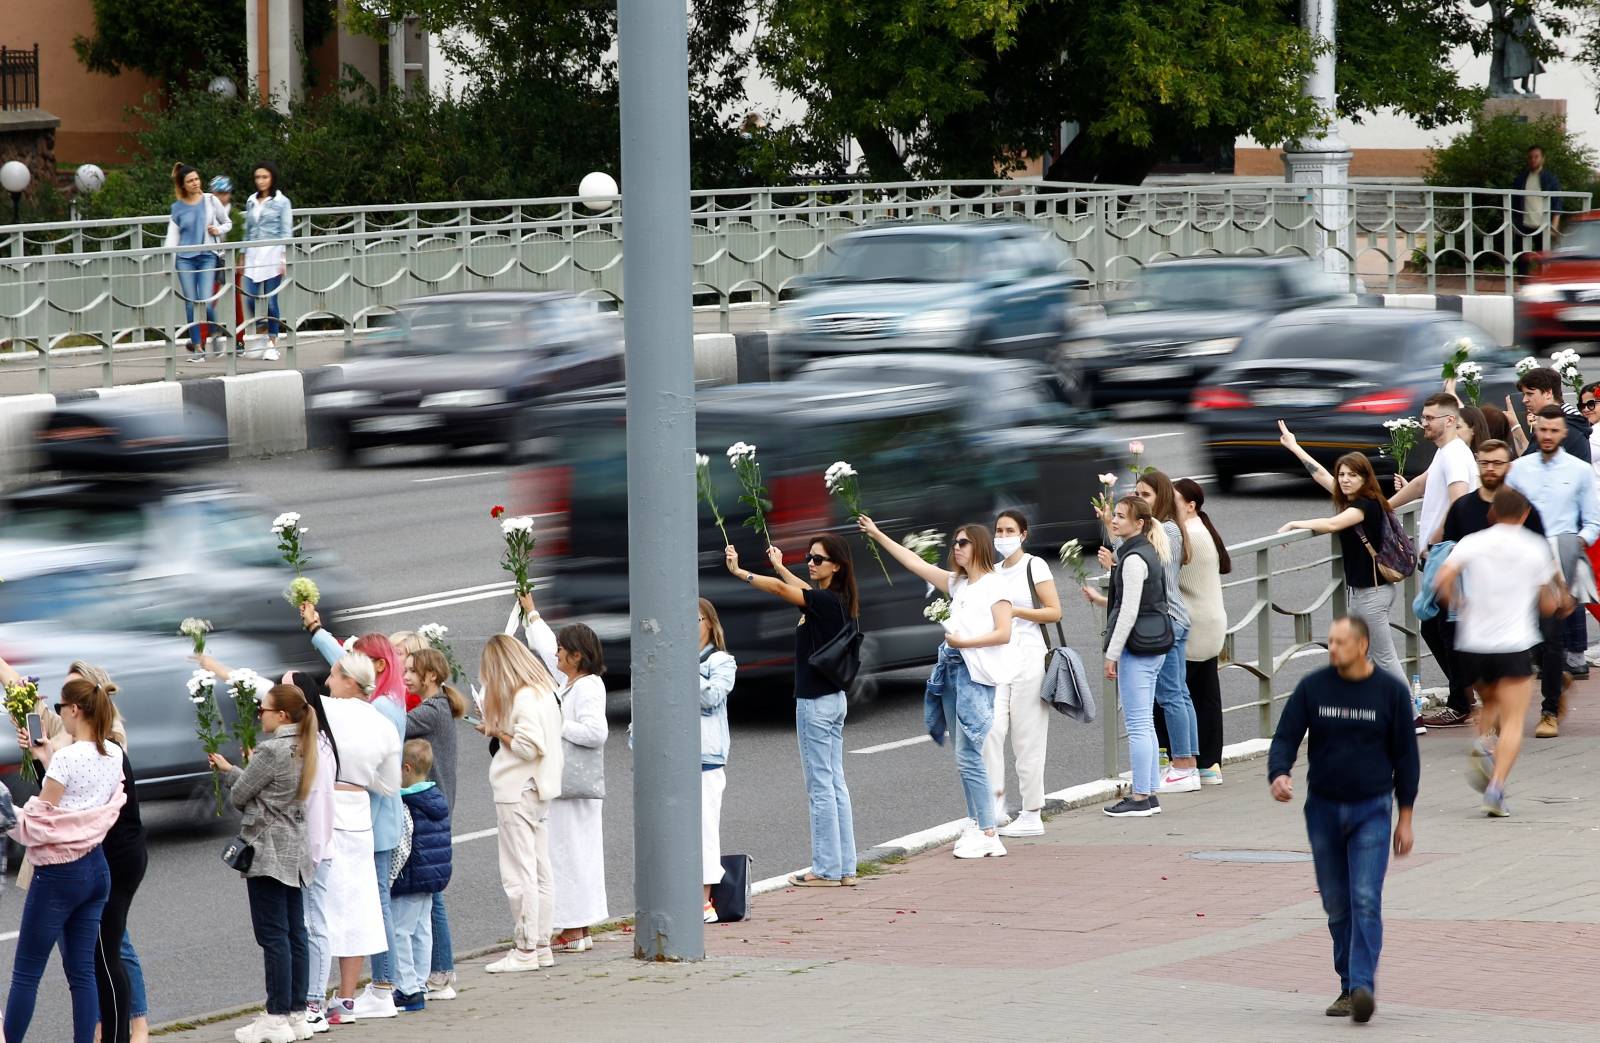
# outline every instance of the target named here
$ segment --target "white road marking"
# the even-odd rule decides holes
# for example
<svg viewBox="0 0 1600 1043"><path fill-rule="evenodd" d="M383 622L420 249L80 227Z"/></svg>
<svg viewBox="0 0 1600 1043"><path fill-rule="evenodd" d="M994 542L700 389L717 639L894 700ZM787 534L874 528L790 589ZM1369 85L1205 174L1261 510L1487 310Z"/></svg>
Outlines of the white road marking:
<svg viewBox="0 0 1600 1043"><path fill-rule="evenodd" d="M1150 434L1130 436L1129 441L1146 441L1171 437L1179 437L1187 433L1182 431L1171 431Z"/></svg>
<svg viewBox="0 0 1600 1043"><path fill-rule="evenodd" d="M502 597L513 590L513 582L507 581L451 590L352 608L331 616L333 621L344 622L378 618L419 612L447 606ZM549 577L534 577L536 583L543 583Z"/></svg>
<svg viewBox="0 0 1600 1043"><path fill-rule="evenodd" d="M495 827L490 828L470 833L453 836L451 840L452 845L462 844L473 840L482 839L497 836L499 830Z"/></svg>
<svg viewBox="0 0 1600 1043"><path fill-rule="evenodd" d="M931 741L931 737L925 734L918 736L849 751L854 754L869 754L907 747Z"/></svg>
<svg viewBox="0 0 1600 1043"><path fill-rule="evenodd" d="M359 613L453 596L491 590L511 589L512 581L506 580L493 583L443 591L350 608L348 612Z"/></svg>
<svg viewBox="0 0 1600 1043"><path fill-rule="evenodd" d="M15 931L0 933L0 942L13 941L19 937L20 933L21 932Z"/></svg>
<svg viewBox="0 0 1600 1043"><path fill-rule="evenodd" d="M421 484L498 475L504 473L501 469L481 472L411 479L415 483Z"/></svg>

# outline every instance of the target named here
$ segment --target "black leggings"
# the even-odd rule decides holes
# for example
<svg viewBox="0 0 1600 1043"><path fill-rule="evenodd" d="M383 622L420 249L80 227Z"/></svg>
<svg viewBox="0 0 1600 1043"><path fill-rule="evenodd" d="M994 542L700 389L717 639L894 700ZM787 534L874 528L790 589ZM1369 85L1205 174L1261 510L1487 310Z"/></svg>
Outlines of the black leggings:
<svg viewBox="0 0 1600 1043"><path fill-rule="evenodd" d="M1199 767L1208 768L1221 763L1223 742L1223 718L1217 656L1204 661L1188 661L1185 665L1186 682L1197 719L1197 762ZM1152 709L1159 747L1170 750L1170 745L1161 708L1158 704Z"/></svg>
<svg viewBox="0 0 1600 1043"><path fill-rule="evenodd" d="M95 965L103 1043L130 1043L131 991L127 971L121 957L122 942L132 901L144 877L147 866L147 852L142 844L133 850L107 855L111 883L109 896L102 913L95 953Z"/></svg>

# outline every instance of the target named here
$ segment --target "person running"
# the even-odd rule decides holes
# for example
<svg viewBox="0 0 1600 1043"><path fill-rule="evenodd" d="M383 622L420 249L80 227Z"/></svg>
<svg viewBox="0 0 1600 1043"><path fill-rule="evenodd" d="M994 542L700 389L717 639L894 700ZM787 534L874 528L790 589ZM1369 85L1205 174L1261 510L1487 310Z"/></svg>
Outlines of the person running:
<svg viewBox="0 0 1600 1043"><path fill-rule="evenodd" d="M279 244L247 247L245 253L244 289L253 326L259 302L264 302L267 319L267 348L244 352L247 357L257 357L272 361L278 361L277 338L283 326L280 316L280 295L286 270L286 246ZM245 211L245 240L250 243L289 239L293 234L293 212L290 200L279 190L277 169L271 162L255 164L251 174L255 190L247 199Z"/></svg>
<svg viewBox="0 0 1600 1043"><path fill-rule="evenodd" d="M195 321L195 305L203 303L205 319L215 328L216 322L215 299L217 254L209 248L220 238L213 230L217 227L216 201L203 190L200 172L188 164L176 163L172 170L175 198L169 209L169 220L163 246L178 249L174 259L190 345L188 349L189 361L200 362L205 360L203 325Z"/></svg>
<svg viewBox="0 0 1600 1043"><path fill-rule="evenodd" d="M1555 405L1545 405L1535 419L1534 432L1538 453L1519 458L1513 465L1506 484L1522 493L1539 512L1545 536L1557 546L1557 561L1569 590L1581 602L1592 600L1594 583L1588 567L1587 550L1600 536L1600 500L1592 467L1566 451L1567 431L1565 414ZM1564 672L1577 677L1587 665L1582 652L1572 653L1570 622L1546 617L1541 627L1546 646L1543 661L1548 677L1542 678L1541 718L1534 735L1539 738L1558 737Z"/></svg>
<svg viewBox="0 0 1600 1043"><path fill-rule="evenodd" d="M1218 661L1226 637L1227 623L1221 576L1231 573L1231 558L1219 533L1204 509L1205 493L1198 483L1185 477L1174 483L1179 517L1189 538L1190 560L1182 566L1179 576L1180 588L1191 617L1191 627L1185 647L1186 666L1185 680L1196 716L1199 775L1202 784L1219 786L1222 782L1221 762L1224 737L1223 713Z"/></svg>
<svg viewBox="0 0 1600 1043"><path fill-rule="evenodd" d="M1013 589L995 569L994 549L987 527L971 524L959 526L951 543L948 572L883 533L867 515L857 519L861 529L907 569L949 597L948 615L940 622L946 633L926 689L924 715L931 738L941 746L949 733L971 824L952 851L957 858L1003 857L1007 852L997 833L995 788L990 781L983 750L992 726L997 687L1011 683L1018 671L1012 642Z"/></svg>
<svg viewBox="0 0 1600 1043"><path fill-rule="evenodd" d="M1152 717L1157 679L1166 655L1173 648L1173 626L1166 602L1165 565L1173 553L1147 502L1137 496L1126 496L1115 505L1106 529L1120 545L1112 572L1109 598L1086 584L1081 589L1090 602L1108 609L1105 633L1104 673L1107 679L1115 680L1128 740L1132 792L1116 804L1102 809L1111 817L1149 817L1160 812L1158 750Z"/></svg>
<svg viewBox="0 0 1600 1043"><path fill-rule="evenodd" d="M1330 517L1290 521L1279 527L1279 533L1299 530L1338 535L1350 613L1367 620L1371 634L1370 649L1375 665L1405 682L1406 677L1394 644L1390 618L1395 609L1396 589L1379 571L1376 558L1384 543L1386 514L1392 508L1382 492L1370 461L1363 452L1346 453L1336 461L1333 476L1300 447L1289 429L1280 421L1280 442L1300 459L1317 483L1332 493L1336 514Z"/></svg>
<svg viewBox="0 0 1600 1043"><path fill-rule="evenodd" d="M1493 496L1488 528L1464 536L1438 571L1434 584L1439 599L1458 610L1457 653L1468 682L1476 684L1484 705L1479 717L1479 735L1470 753L1469 782L1483 793L1482 809L1493 818L1509 816L1504 787L1521 746L1523 724L1532 687L1531 648L1541 640L1537 617L1554 615L1560 603L1557 565L1546 542L1525 528L1531 507L1526 498L1514 488L1502 486Z"/></svg>
<svg viewBox="0 0 1600 1043"><path fill-rule="evenodd" d="M1010 682L996 686L994 722L983 749L986 771L995 793L996 819L1002 838L1043 835L1044 773L1051 706L1041 698L1047 646L1044 628L1062 618L1061 602L1048 563L1024 550L1028 535L1027 518L1018 510L1010 509L1000 512L994 528L994 546L999 562L995 570L1009 587L1012 610L1012 651L1017 673ZM1015 761L1022 805L1016 820L1007 822L1005 795L1005 743L1009 734Z"/></svg>
<svg viewBox="0 0 1600 1043"><path fill-rule="evenodd" d="M1302 678L1285 704L1269 749L1268 774L1272 797L1285 804L1294 798L1292 770L1303 739L1310 734L1305 815L1317 883L1328 922L1341 992L1325 1014L1351 1017L1360 1024L1369 1021L1375 1009L1376 976L1382 943L1382 890L1388 864L1393 806L1400 807L1391 843L1397 857L1413 850L1413 810L1419 785L1420 765L1409 691L1403 681L1375 667L1369 658L1367 621L1353 615L1335 618L1328 632L1329 665Z"/></svg>
<svg viewBox="0 0 1600 1043"><path fill-rule="evenodd" d="M726 767L731 739L727 716L728 699L737 681L737 662L727 651L725 635L714 605L707 599L701 597L698 601L698 623L700 650L701 812L703 915L704 922L716 922L718 915L711 899L711 888L722 881L725 872L721 863L720 818L726 783Z"/></svg>
<svg viewBox="0 0 1600 1043"><path fill-rule="evenodd" d="M800 580L784 566L782 551L769 546L768 559L778 576L767 578L741 568L736 548L725 547L725 566L734 577L803 611L796 630L795 663L796 724L801 763L808 797L812 863L807 870L789 876L792 886L816 887L853 886L857 883L857 854L853 830L853 810L844 772L843 730L848 710L848 695L811 666L811 655L828 645L860 612L854 568L848 545L837 534L825 533L811 538L806 558L809 582Z"/></svg>

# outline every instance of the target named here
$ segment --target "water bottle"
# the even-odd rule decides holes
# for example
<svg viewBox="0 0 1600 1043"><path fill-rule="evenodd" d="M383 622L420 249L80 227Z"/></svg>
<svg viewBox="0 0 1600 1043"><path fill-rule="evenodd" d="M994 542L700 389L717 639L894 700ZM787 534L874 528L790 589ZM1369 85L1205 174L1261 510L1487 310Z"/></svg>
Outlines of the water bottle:
<svg viewBox="0 0 1600 1043"><path fill-rule="evenodd" d="M1419 674L1413 674L1411 681L1411 696L1414 713L1414 717L1420 717L1424 706L1424 700L1422 682Z"/></svg>

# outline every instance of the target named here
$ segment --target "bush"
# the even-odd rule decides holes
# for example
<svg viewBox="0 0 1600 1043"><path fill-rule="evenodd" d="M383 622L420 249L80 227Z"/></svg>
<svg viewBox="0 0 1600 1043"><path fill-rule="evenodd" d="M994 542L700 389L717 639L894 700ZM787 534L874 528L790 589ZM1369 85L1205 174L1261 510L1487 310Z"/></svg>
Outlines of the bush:
<svg viewBox="0 0 1600 1043"><path fill-rule="evenodd" d="M1526 122L1508 114L1476 121L1471 128L1434 153L1423 181L1432 186L1508 189L1525 168L1527 148L1537 143L1543 147L1546 167L1554 173L1565 191L1587 191L1597 196L1596 154L1554 116Z"/></svg>

